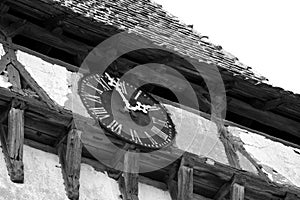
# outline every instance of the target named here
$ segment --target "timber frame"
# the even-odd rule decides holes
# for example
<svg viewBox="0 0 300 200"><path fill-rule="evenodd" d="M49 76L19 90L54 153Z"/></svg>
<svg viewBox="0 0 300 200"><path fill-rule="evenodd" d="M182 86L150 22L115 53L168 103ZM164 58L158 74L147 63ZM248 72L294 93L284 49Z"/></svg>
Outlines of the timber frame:
<svg viewBox="0 0 300 200"><path fill-rule="evenodd" d="M67 194L70 199L77 199L79 194L79 187L80 161L89 164L99 171L107 171L110 177L119 180L121 192L128 199L137 199L137 179L141 182L153 185L164 190L169 190L173 200L182 198L197 199L212 199L217 198L219 193L226 198L230 198L229 194L240 199L244 195L245 199L265 200L275 198L284 199L288 199L294 196L300 196L299 190L291 187L281 186L271 182L261 170L260 166L253 161L252 162L257 168L260 176L240 170L233 164L237 161L231 163L231 167L215 162L210 162L209 159L199 157L189 153L184 153L183 157L164 169L148 174L135 174L128 173L123 174L97 161L83 149L79 142L79 132L74 128L73 115L71 112L58 107L54 108L38 97L38 99L24 95L23 90L8 89L0 88L0 105L9 110L11 102L21 102L23 106L18 103L15 104L17 108L25 109L24 116L25 120L24 129L24 144L49 152L59 154L65 186ZM143 168L151 163L155 163L154 159L164 160L183 153L178 149L171 147L155 157L144 158L139 160L139 167ZM219 129L224 146L229 145L227 153L232 155L237 150L243 152L241 146L232 145L233 143L225 127ZM115 148L99 141L94 144L90 143L83 145L97 146L95 150L102 154L105 159L114 157ZM110 162L114 165L118 165L119 162L124 162L124 166L133 164L128 162L128 157L122 161L124 156L120 155L116 160L115 158ZM122 146L126 149L131 148L123 142L115 138L108 135L110 139L115 145ZM209 119L209 115L192 109L187 107L183 108ZM101 128L94 127L94 131L101 133L99 136L106 134ZM157 97L163 102L176 106L180 106L175 103ZM92 120L81 117L80 121L85 123ZM240 177L242 181L232 181L232 177ZM240 126L231 122L225 121L225 125L229 125ZM193 193L189 190L184 190L185 187L193 188ZM74 133L76 140L69 140ZM251 158L245 151L244 154L247 158ZM2 120L2 127L5 127L5 122ZM275 140L283 141L281 139L272 138ZM70 155L77 155L71 159ZM232 160L237 159L233 155ZM5 120L5 117L0 117Z"/></svg>
<svg viewBox="0 0 300 200"><path fill-rule="evenodd" d="M98 171L107 172L109 176L119 181L123 199L130 200L138 200L138 182L146 183L164 190L169 190L172 200L205 200L209 199L254 200L290 200L300 198L300 189L289 186L284 186L271 182L243 147L235 144L225 127L219 127L220 137L229 160L230 166L225 165L170 147L154 157L139 158L131 157L130 153L118 156L110 162L113 166L122 165L127 170L123 173L99 162L88 153L83 146L81 138L84 133L72 126L73 118L71 111L65 110L54 103L43 89L36 83L23 66L16 58L15 51L20 50L42 58L49 62L61 65L72 71L77 71L82 61L91 49L106 38L118 32L115 28L98 24L96 28L92 22L69 11L55 7L39 1L34 2L17 0L8 0L0 4L0 11L1 15L0 28L2 35L0 42L4 45L6 53L0 61L0 73L7 69L12 88L8 89L0 88L0 108L6 112L1 112L0 135L2 150L5 156L8 172L12 181L20 183L24 182L24 176L22 155L23 143L38 149L59 155L66 192L70 199L79 199L80 162L92 165ZM296 96L290 95L264 84L256 86L250 81L235 78L228 72L221 70L228 96L229 118L238 123L251 128L258 125L263 130L269 127L275 132L273 136L264 135L276 141L299 148L299 145L287 141L299 143L300 121L300 107ZM185 109L209 119L209 94L203 83L199 84L192 80L199 78L197 73L186 66L179 65L181 61L166 54L158 55L146 50L143 55L135 54L120 59L118 69L121 74L128 70L128 66L133 66L143 63L141 59L153 54L153 61L161 60L181 72L192 82L192 86L197 92L197 96L203 112L184 107ZM123 147L129 151L134 151L128 145L108 134L98 127L93 127L91 120L79 116L81 123L88 123L97 134L100 140L84 144L92 147L105 159L112 158L117 152L114 147L106 144L103 139L105 134L115 145ZM145 174L136 173L139 169L151 166L152 163L172 160L179 155L183 155L170 165L163 169ZM241 170L237 160L236 151L241 152L257 169L258 175ZM58 49L66 55L73 55L68 61L52 55L53 50ZM35 97L24 96L24 85L36 93ZM35 46L27 45L19 41L26 38L35 41ZM232 125L248 129L240 125L227 121L224 125ZM161 101L175 106L179 105L162 98ZM288 136L279 139L283 134ZM263 133L251 130L259 134Z"/></svg>

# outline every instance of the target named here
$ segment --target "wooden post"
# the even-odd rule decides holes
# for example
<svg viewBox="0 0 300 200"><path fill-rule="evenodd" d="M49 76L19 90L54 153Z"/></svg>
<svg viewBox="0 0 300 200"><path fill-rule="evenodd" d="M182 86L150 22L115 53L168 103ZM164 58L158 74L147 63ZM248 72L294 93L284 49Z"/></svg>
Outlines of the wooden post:
<svg viewBox="0 0 300 200"><path fill-rule="evenodd" d="M23 167L24 169L23 160L23 154L24 132L24 111L20 109L12 108L11 109L8 118L8 138L7 143L8 147L9 155L11 159L13 168L10 174L10 177L13 182L23 183L24 181L24 172Z"/></svg>
<svg viewBox="0 0 300 200"><path fill-rule="evenodd" d="M9 175L11 180L16 183L23 183L24 181L23 149L24 137L24 113L25 103L16 100L12 100L11 106L8 106L7 111L5 111L3 116L1 116L0 125L1 133L1 144L5 159ZM1 123L3 123L8 117L8 134L6 134L4 128Z"/></svg>
<svg viewBox="0 0 300 200"><path fill-rule="evenodd" d="M178 192L178 185L176 181L173 179L177 176L176 175L178 176L177 171L178 173L179 164L176 162L174 162L169 170L168 170L169 172L166 178L166 182L168 189L169 192L172 200L177 200Z"/></svg>
<svg viewBox="0 0 300 200"><path fill-rule="evenodd" d="M122 195L122 199L125 200L138 200L138 179L139 173L138 175L139 169L139 155L137 151L132 150L128 150L125 154L124 159L124 170L123 174L120 178L119 180L120 188Z"/></svg>
<svg viewBox="0 0 300 200"><path fill-rule="evenodd" d="M233 183L231 187L230 195L231 194L230 200L244 200L245 191L244 186L241 185L236 183Z"/></svg>
<svg viewBox="0 0 300 200"><path fill-rule="evenodd" d="M71 129L68 134L67 145L66 149L64 145L64 143L60 144L58 151L60 161L61 165L64 182L68 198L72 200L78 200L79 198L79 186L80 188L79 180L80 176L81 158L82 148L81 135L81 131L76 129Z"/></svg>
<svg viewBox="0 0 300 200"><path fill-rule="evenodd" d="M193 198L193 167L191 166L185 166L185 158L183 157L181 161L181 162L178 173L178 193L177 200L192 200Z"/></svg>
<svg viewBox="0 0 300 200"><path fill-rule="evenodd" d="M216 200L223 200L228 193L230 193L231 199L232 200L244 200L244 189L245 179L242 175L236 174L234 174L229 181L224 184L223 185L216 194L213 199Z"/></svg>

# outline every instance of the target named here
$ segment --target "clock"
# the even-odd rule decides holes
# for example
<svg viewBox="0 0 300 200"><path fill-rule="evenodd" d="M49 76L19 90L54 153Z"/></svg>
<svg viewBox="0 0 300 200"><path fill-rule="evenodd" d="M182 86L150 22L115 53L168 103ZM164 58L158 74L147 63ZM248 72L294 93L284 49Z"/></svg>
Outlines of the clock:
<svg viewBox="0 0 300 200"><path fill-rule="evenodd" d="M154 149L165 147L171 144L175 136L175 127L165 107L161 104L149 94L143 90L126 81L113 76L105 72L104 74L90 74L85 76L80 80L78 89L79 91L79 95L87 111L99 124L103 128L110 133L130 143L143 147Z"/></svg>

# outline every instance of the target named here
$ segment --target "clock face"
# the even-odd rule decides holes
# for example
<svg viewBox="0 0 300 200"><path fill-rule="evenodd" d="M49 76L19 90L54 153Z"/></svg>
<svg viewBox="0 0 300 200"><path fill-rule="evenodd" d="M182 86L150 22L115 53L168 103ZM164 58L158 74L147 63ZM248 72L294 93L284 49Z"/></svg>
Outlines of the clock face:
<svg viewBox="0 0 300 200"><path fill-rule="evenodd" d="M165 108L149 94L129 83L105 73L104 75L96 74L91 74L82 78L79 84L79 94L84 105L91 116L99 122L100 126L115 135L131 143L141 146L154 149L165 147L171 143L175 136L175 127Z"/></svg>

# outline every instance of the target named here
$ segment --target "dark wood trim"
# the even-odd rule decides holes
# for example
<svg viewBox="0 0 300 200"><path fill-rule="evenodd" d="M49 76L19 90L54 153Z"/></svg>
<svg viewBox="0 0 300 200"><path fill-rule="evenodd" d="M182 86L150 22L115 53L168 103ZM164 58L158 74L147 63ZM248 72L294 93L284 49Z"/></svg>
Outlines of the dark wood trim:
<svg viewBox="0 0 300 200"><path fill-rule="evenodd" d="M300 195L298 194L299 195L295 194L294 194L287 192L285 197L284 200L296 200L300 199Z"/></svg>
<svg viewBox="0 0 300 200"><path fill-rule="evenodd" d="M230 166L234 167L238 169L241 169L239 162L238 156L236 152L236 149L234 143L230 138L230 135L225 127L223 126L224 127L219 127L219 131L220 139L224 146L225 152L227 156Z"/></svg>
<svg viewBox="0 0 300 200"><path fill-rule="evenodd" d="M76 51L77 52L85 53L86 54L94 48L85 44L71 39L61 35L55 34L48 30L32 23L31 22L27 22L23 24L22 25L21 34L29 38L36 40L54 47L56 47L74 55L77 55ZM15 16L7 14L6 14L2 16L2 19L11 22L15 22L15 23L20 21L23 20ZM9 31L10 32L14 32L20 28L18 27L1 27L5 29L5 32ZM10 29L13 28L15 29Z"/></svg>
<svg viewBox="0 0 300 200"><path fill-rule="evenodd" d="M241 185L236 183L233 183L231 187L230 194L230 200L244 200L245 193L245 189L244 186Z"/></svg>
<svg viewBox="0 0 300 200"><path fill-rule="evenodd" d="M192 200L193 198L193 182L194 184L193 175L193 167L190 165L186 165L185 160L185 156L183 156L178 172L178 191L177 200Z"/></svg>
<svg viewBox="0 0 300 200"><path fill-rule="evenodd" d="M8 150L12 164L13 168L12 167L12 171L10 174L11 179L13 182L22 183L24 182L24 173L23 154L24 132L24 110L19 109L15 108L11 108L8 118L8 133L7 140Z"/></svg>
<svg viewBox="0 0 300 200"><path fill-rule="evenodd" d="M9 54L11 62L11 65L16 69L17 69L20 75L26 82L39 96L49 107L55 110L59 111L59 107L56 104L49 96L37 83L31 76L27 71L23 65L18 61L16 56L15 51L10 48L8 52L7 53Z"/></svg>
<svg viewBox="0 0 300 200"><path fill-rule="evenodd" d="M8 116L3 116L1 123L3 123L7 117L8 121L8 132L6 135L4 127L0 123L1 135L1 144L5 159L7 167L8 173L12 182L19 183L24 183L24 173L23 154L24 132L24 106L22 102L17 102L14 99L8 107L8 112L3 112Z"/></svg>
<svg viewBox="0 0 300 200"><path fill-rule="evenodd" d="M1 57L0 64L0 73L1 73L6 69L8 64L10 63L10 59L8 54L5 54L5 55Z"/></svg>
<svg viewBox="0 0 300 200"><path fill-rule="evenodd" d="M64 182L67 195L70 200L78 200L79 198L79 189L80 185L79 182L80 176L81 160L82 152L81 131L74 129L73 129L69 131L68 136L67 145L66 147L62 144L59 146L58 151Z"/></svg>
<svg viewBox="0 0 300 200"><path fill-rule="evenodd" d="M176 181L174 180L177 174L178 177L178 172L179 166L178 162L174 162L171 167L168 174L167 173L166 181L168 189L169 192L172 200L177 200L178 192L178 185Z"/></svg>
<svg viewBox="0 0 300 200"><path fill-rule="evenodd" d="M245 114L242 114L248 116L246 117L260 123L277 129L291 134L297 137L299 137L300 129L300 123L291 119L285 117L268 111L259 110L244 102L236 99L230 98L230 100L228 104L228 109L232 112L239 115L243 115L240 113L244 113Z"/></svg>
<svg viewBox="0 0 300 200"><path fill-rule="evenodd" d="M240 175L234 174L231 178L230 180L223 184L221 188L220 188L216 194L213 199L216 200L222 200L224 199L226 195L230 193L232 195L233 192L235 196L236 194L236 188L240 188L238 186L240 186L244 185L245 183L245 179ZM239 185L237 186L233 186L235 185ZM236 200L235 198L234 200ZM243 200L242 198L241 200Z"/></svg>
<svg viewBox="0 0 300 200"><path fill-rule="evenodd" d="M15 67L11 64L11 63L7 65L8 79L14 89L19 89L23 88L21 86L21 79L19 73Z"/></svg>
<svg viewBox="0 0 300 200"><path fill-rule="evenodd" d="M134 150L129 150L125 153L124 158L124 171L122 176L120 177L119 182L121 187L120 188L122 195L122 199L125 200L138 200L138 193L139 165L139 154L135 153L139 153Z"/></svg>
<svg viewBox="0 0 300 200"><path fill-rule="evenodd" d="M127 151L131 146L130 144L126 143L122 148L122 152L121 150L117 150L117 151L114 158L112 159L111 159L110 163L110 167L115 169L119 169L119 170L123 169L123 163L120 167L120 163L124 160L125 152L123 151Z"/></svg>

